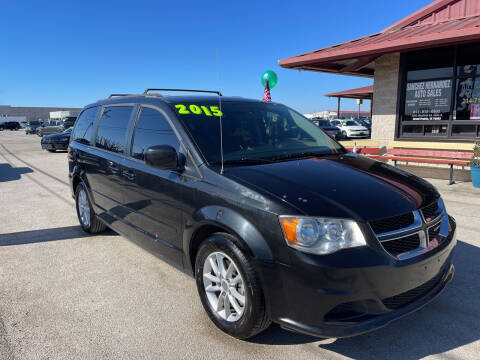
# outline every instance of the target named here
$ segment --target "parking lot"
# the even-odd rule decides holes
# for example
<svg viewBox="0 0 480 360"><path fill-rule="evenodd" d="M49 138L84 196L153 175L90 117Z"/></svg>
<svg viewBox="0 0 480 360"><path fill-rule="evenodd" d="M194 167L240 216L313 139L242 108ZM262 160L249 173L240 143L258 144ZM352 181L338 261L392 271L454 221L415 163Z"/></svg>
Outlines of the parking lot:
<svg viewBox="0 0 480 360"><path fill-rule="evenodd" d="M2 131L0 138L0 359L212 359L264 358L269 359L335 359L346 358L369 359L416 359L424 357L450 359L477 359L480 352L480 237L478 229L480 222L480 191L473 189L471 183L459 183L448 187L446 180L431 180L443 195L448 210L458 222L458 244L454 262L456 269L454 280L435 301L419 311L375 332L353 338L341 339L320 339L289 332L275 325L250 341L240 341L229 337L215 328L205 313L198 298L194 280L117 234L110 232L97 236L89 236L81 231L68 185L66 152L49 153L40 149L40 137L19 132Z"/></svg>

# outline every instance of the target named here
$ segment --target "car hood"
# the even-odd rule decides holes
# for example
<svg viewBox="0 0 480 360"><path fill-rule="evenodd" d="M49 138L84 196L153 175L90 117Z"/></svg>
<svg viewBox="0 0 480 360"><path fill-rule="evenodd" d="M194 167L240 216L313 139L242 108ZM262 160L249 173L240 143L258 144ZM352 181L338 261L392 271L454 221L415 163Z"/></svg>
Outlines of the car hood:
<svg viewBox="0 0 480 360"><path fill-rule="evenodd" d="M66 133L68 134L62 133L55 133L57 134L48 135L42 138L43 139L58 140L65 139L69 139L71 133Z"/></svg>
<svg viewBox="0 0 480 360"><path fill-rule="evenodd" d="M415 210L438 199L439 195L433 186L424 180L413 175L388 165L356 154L349 154L320 157L258 165L233 167L228 167L225 171L224 175L264 194L275 197L278 201L286 203L295 208L297 212L312 216L319 216L345 218L351 218L361 221L368 221L398 215Z"/></svg>

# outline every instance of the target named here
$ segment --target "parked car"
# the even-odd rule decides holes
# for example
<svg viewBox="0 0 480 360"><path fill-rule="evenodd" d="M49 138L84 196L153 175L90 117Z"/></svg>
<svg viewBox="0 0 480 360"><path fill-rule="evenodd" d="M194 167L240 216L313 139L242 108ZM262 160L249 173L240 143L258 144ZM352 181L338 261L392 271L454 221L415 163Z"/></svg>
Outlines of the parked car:
<svg viewBox="0 0 480 360"><path fill-rule="evenodd" d="M370 131L366 127L359 125L356 121L352 120L331 120L331 124L338 127L340 130L343 138L366 138L370 136Z"/></svg>
<svg viewBox="0 0 480 360"><path fill-rule="evenodd" d="M68 154L70 184L81 228L88 233L97 233L109 227L146 248L194 277L203 307L218 328L236 338L248 338L267 328L272 321L292 330L323 337L351 336L373 330L422 307L437 296L453 277L452 252L456 243L456 223L448 214L437 190L427 181L389 165L349 152L299 113L284 105L232 97L194 96L166 96L139 95L117 96L88 105L82 111L72 133Z"/></svg>
<svg viewBox="0 0 480 360"><path fill-rule="evenodd" d="M368 129L371 134L371 123L366 121L367 120L361 119L357 119L359 120L355 120L359 125L364 127Z"/></svg>
<svg viewBox="0 0 480 360"><path fill-rule="evenodd" d="M25 129L25 133L28 134L35 134L38 127L39 128L41 125L39 121L29 121L26 126Z"/></svg>
<svg viewBox="0 0 480 360"><path fill-rule="evenodd" d="M36 130L37 135L41 137L45 135L47 135L56 133L61 132L68 128L73 126L76 120L76 117L67 117L59 121L55 121L44 124Z"/></svg>
<svg viewBox="0 0 480 360"><path fill-rule="evenodd" d="M54 152L57 150L67 150L69 142L71 131L72 133L72 127L59 133L43 136L41 140L41 145L42 149L45 149L50 152Z"/></svg>
<svg viewBox="0 0 480 360"><path fill-rule="evenodd" d="M13 121L8 121L1 124L0 125L0 130L9 130L13 131L14 130L16 131L20 129L21 127L19 122Z"/></svg>
<svg viewBox="0 0 480 360"><path fill-rule="evenodd" d="M41 137L45 135L53 134L59 132L60 128L57 122L43 122L36 130L36 134Z"/></svg>
<svg viewBox="0 0 480 360"><path fill-rule="evenodd" d="M74 126L75 122L77 118L76 116L68 116L70 117L65 117L65 118L61 120L61 126L65 129L67 129Z"/></svg>
<svg viewBox="0 0 480 360"><path fill-rule="evenodd" d="M329 120L330 125L333 126L337 127L338 128L341 122L339 122L341 121L336 119L333 119Z"/></svg>
<svg viewBox="0 0 480 360"><path fill-rule="evenodd" d="M338 140L341 138L341 133L340 129L335 126L332 126L328 120L321 118L313 118L312 121L313 123L324 131L331 137Z"/></svg>

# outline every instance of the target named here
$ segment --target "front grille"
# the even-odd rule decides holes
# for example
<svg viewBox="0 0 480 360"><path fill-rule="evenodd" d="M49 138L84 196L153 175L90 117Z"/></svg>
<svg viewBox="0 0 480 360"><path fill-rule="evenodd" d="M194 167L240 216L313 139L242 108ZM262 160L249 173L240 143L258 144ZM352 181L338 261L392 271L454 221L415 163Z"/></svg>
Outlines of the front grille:
<svg viewBox="0 0 480 360"><path fill-rule="evenodd" d="M441 225L440 221L439 223L433 226L428 229L428 240L431 241L439 234L441 226Z"/></svg>
<svg viewBox="0 0 480 360"><path fill-rule="evenodd" d="M394 256L416 249L420 246L420 238L418 234L414 234L400 238L381 242L381 244L387 252Z"/></svg>
<svg viewBox="0 0 480 360"><path fill-rule="evenodd" d="M438 201L435 202L421 209L422 213L424 217L427 222L434 220L439 215L441 210L440 209L438 203Z"/></svg>
<svg viewBox="0 0 480 360"><path fill-rule="evenodd" d="M439 282L443 276L444 272L441 272L435 276L435 277L423 284L415 288L403 293L382 300L383 304L390 309L397 309L407 305L422 297L431 291Z"/></svg>
<svg viewBox="0 0 480 360"><path fill-rule="evenodd" d="M378 234L397 230L411 226L414 222L414 216L412 212L401 215L382 219L369 222L374 232Z"/></svg>

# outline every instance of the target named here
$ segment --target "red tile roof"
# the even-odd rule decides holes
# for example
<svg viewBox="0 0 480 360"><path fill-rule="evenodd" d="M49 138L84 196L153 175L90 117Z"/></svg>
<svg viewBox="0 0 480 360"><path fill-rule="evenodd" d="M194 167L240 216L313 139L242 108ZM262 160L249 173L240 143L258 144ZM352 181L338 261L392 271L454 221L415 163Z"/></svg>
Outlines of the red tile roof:
<svg viewBox="0 0 480 360"><path fill-rule="evenodd" d="M388 53L454 44L480 40L480 0L438 0L378 33L293 57L280 60L279 65L286 68L300 69L325 72L330 72L361 76L373 76L373 68L371 64L378 56Z"/></svg>

